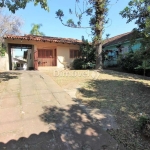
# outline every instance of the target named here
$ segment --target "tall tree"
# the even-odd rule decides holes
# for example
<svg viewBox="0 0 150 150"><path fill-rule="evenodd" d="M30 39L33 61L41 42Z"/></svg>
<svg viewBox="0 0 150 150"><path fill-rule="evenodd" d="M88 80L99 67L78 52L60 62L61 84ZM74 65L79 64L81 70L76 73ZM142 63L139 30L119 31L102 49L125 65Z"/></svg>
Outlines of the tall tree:
<svg viewBox="0 0 150 150"><path fill-rule="evenodd" d="M142 49L149 49L150 51L150 0L130 0L127 7L123 8L125 9L121 11L120 14L122 17L127 19L127 23L132 22L130 21L135 21L135 23L137 26L137 27L133 29L135 37L135 39L140 37L142 39L140 40L142 44Z"/></svg>
<svg viewBox="0 0 150 150"><path fill-rule="evenodd" d="M33 26L30 32L30 34L35 35L42 36L46 35L44 33L39 31L39 30L42 25L43 24L33 24Z"/></svg>
<svg viewBox="0 0 150 150"><path fill-rule="evenodd" d="M11 14L12 15L8 15L4 13L3 9L0 9L0 52L1 54L5 52L4 49L3 45L2 47L3 41L3 37L7 34L17 34L17 35L21 34L21 28L23 24L23 23L22 19L16 16Z"/></svg>
<svg viewBox="0 0 150 150"><path fill-rule="evenodd" d="M102 68L102 35L104 27L104 24L108 22L108 20L106 20L107 10L108 12L107 6L109 2L108 0L82 0L82 3L81 0L75 0L75 9L74 13L78 19L77 23L74 23L76 22L72 20L74 19L69 19L65 24L63 19L64 15L63 11L59 9L56 13L57 17L61 22L64 25L68 27L75 28L91 28L93 36L93 42L96 47L96 67L97 69ZM87 16L90 16L89 23L89 24L91 26L87 27L82 26L82 20L85 16L87 19ZM70 8L68 13L73 14L73 12ZM83 3L83 8L81 8L79 4Z"/></svg>
<svg viewBox="0 0 150 150"><path fill-rule="evenodd" d="M132 22L130 21L135 21L135 23L137 26L137 27L133 29L133 35L134 35L132 39L133 39L132 42L135 42L137 38L140 39L141 47L141 55L140 55L143 62L142 65L137 66L135 69L143 69L144 73L145 76L146 72L146 69L150 69L150 62L149 64L150 56L150 0L130 0L127 7L125 8L120 13L122 17L127 19L127 23Z"/></svg>
<svg viewBox="0 0 150 150"><path fill-rule="evenodd" d="M5 7L9 9L12 13L16 13L14 12L19 9L24 9L26 7L27 3L31 2L35 2L34 3L35 6L39 4L42 6L40 7L48 11L49 11L49 9L48 5L47 0L1 0L0 3L0 8L4 8Z"/></svg>

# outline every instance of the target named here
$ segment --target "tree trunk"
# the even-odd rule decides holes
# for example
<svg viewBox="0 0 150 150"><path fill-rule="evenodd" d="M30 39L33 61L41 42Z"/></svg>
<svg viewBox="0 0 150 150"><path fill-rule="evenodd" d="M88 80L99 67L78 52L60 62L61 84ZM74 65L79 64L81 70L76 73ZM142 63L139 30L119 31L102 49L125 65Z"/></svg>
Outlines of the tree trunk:
<svg viewBox="0 0 150 150"><path fill-rule="evenodd" d="M104 10L103 6L104 8L103 3L104 3L103 0L96 0L96 4L95 9L96 7L96 13L95 11L96 15L96 26L95 31L97 40L96 38L96 69L102 69L102 37L103 27L104 13L103 8Z"/></svg>
<svg viewBox="0 0 150 150"><path fill-rule="evenodd" d="M100 42L96 47L96 54L97 52L96 59L96 69L102 69L102 44Z"/></svg>

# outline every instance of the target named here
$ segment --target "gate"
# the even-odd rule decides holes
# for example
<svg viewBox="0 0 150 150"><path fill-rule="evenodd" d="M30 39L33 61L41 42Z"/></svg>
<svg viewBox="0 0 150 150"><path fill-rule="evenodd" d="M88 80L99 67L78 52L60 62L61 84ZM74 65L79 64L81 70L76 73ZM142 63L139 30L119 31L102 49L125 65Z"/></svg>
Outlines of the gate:
<svg viewBox="0 0 150 150"><path fill-rule="evenodd" d="M37 49L34 53L34 70L38 70L38 51Z"/></svg>

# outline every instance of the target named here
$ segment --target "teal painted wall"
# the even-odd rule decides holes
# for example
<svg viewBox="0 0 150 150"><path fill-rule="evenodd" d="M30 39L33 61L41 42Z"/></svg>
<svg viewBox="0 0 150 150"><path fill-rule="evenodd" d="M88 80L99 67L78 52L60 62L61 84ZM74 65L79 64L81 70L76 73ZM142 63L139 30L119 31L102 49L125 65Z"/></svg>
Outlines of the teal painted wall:
<svg viewBox="0 0 150 150"><path fill-rule="evenodd" d="M129 52L131 49L135 52L135 51L139 50L141 45L139 41L138 41L133 45L132 45L130 49L130 42L128 41L126 42L121 44L122 47L124 47L124 51L123 49L122 54L125 53ZM104 65L105 67L110 66L117 65L117 57L115 54L115 57L114 55L112 59L108 59L106 60L104 61ZM117 45L106 46L106 47L102 49L105 50L111 50L115 52L118 50L116 46L119 44L115 44ZM106 57L108 58L108 56Z"/></svg>
<svg viewBox="0 0 150 150"><path fill-rule="evenodd" d="M141 45L140 42L137 41L133 46L132 44L132 50L134 51L139 50ZM106 46L106 47L102 49L104 50L111 50L116 51L117 50L116 46L118 45L116 44L117 45ZM130 42L128 42L120 44L124 47L129 47L130 46Z"/></svg>

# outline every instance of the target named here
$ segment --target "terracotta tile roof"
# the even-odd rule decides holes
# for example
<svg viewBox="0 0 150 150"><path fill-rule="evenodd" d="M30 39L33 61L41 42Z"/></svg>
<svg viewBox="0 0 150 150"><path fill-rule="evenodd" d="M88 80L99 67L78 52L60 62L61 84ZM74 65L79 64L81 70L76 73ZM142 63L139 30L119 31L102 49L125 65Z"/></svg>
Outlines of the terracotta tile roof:
<svg viewBox="0 0 150 150"><path fill-rule="evenodd" d="M45 42L60 43L75 44L81 44L82 42L83 41L75 39L69 38L65 38L55 37L43 36L29 35L20 36L16 35L6 35L5 34L4 39L15 39L26 40L41 41Z"/></svg>
<svg viewBox="0 0 150 150"><path fill-rule="evenodd" d="M129 41L131 38L133 34L133 32L126 32L128 33L121 34L113 37L105 40L103 46L105 46L103 47L112 45L116 44L120 44L126 41Z"/></svg>

